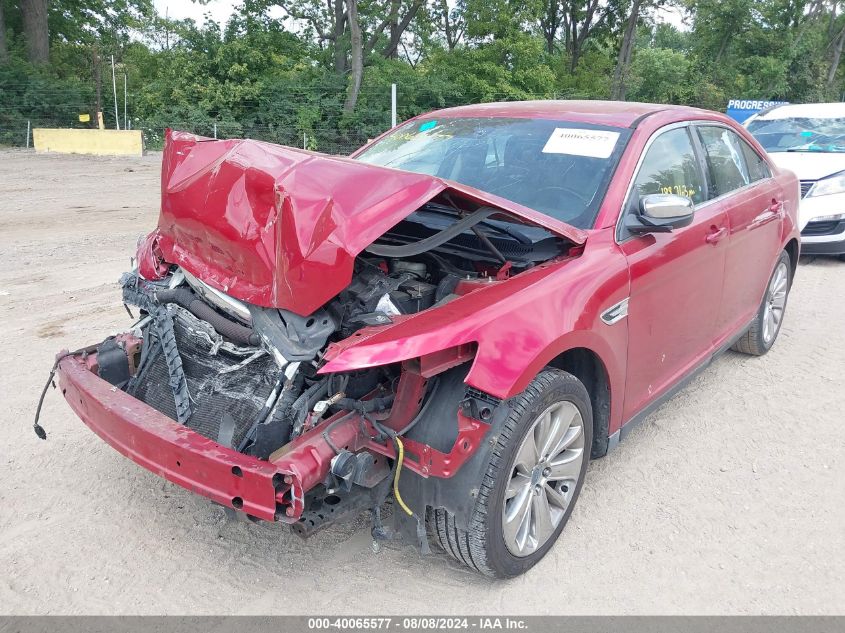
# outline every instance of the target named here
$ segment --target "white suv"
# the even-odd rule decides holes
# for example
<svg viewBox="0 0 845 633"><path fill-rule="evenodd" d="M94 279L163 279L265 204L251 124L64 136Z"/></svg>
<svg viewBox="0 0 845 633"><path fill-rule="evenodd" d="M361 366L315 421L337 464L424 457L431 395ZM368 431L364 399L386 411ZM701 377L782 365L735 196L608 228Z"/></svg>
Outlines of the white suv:
<svg viewBox="0 0 845 633"><path fill-rule="evenodd" d="M819 103L776 106L752 116L744 124L766 150L776 165L794 172L800 180L802 197L799 212L799 223L802 239L801 254L838 255L845 260L845 103Z"/></svg>

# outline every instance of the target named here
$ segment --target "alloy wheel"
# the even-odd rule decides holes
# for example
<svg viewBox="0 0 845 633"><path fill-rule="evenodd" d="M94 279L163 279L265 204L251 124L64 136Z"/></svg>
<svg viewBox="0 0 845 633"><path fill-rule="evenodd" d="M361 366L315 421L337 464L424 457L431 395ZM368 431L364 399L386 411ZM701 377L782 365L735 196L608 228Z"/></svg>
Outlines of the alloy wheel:
<svg viewBox="0 0 845 633"><path fill-rule="evenodd" d="M506 489L502 520L504 540L510 553L518 557L528 556L544 545L553 535L560 524L572 499L581 475L585 447L584 440L583 418L580 411L571 401L560 401L547 408L535 419L517 450L514 464Z"/></svg>
<svg viewBox="0 0 845 633"><path fill-rule="evenodd" d="M767 346L773 341L779 329L783 316L786 304L788 288L789 274L786 262L780 262L776 268L769 285L764 305L763 324L763 339Z"/></svg>

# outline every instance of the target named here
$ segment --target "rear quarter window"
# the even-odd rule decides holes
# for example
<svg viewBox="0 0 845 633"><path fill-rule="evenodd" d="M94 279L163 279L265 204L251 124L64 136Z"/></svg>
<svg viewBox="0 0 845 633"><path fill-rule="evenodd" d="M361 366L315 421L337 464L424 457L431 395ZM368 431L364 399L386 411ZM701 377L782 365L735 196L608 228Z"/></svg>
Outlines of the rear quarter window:
<svg viewBox="0 0 845 633"><path fill-rule="evenodd" d="M765 159L760 156L755 149L742 139L740 137L739 140L748 170L748 175L751 182L754 182L771 177L771 171L768 164Z"/></svg>

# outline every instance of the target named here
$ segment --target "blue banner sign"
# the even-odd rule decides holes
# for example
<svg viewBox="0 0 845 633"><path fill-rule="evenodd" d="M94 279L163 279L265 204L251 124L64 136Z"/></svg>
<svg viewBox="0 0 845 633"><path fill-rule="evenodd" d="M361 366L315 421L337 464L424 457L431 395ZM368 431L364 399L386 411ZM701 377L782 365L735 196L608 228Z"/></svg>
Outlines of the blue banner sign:
<svg viewBox="0 0 845 633"><path fill-rule="evenodd" d="M743 99L730 99L727 106L726 115L741 123L754 114L762 110L775 106L788 104L790 102L784 101L774 101Z"/></svg>

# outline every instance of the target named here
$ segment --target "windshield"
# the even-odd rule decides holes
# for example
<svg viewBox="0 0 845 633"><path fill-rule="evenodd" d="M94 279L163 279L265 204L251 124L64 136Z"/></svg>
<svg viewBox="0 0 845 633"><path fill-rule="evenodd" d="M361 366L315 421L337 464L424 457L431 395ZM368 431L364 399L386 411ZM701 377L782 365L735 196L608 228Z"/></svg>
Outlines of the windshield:
<svg viewBox="0 0 845 633"><path fill-rule="evenodd" d="M747 128L767 152L845 152L845 118L814 118L796 117L792 118L765 120L753 120Z"/></svg>
<svg viewBox="0 0 845 633"><path fill-rule="evenodd" d="M494 118L447 118L414 121L402 126L358 155L356 159L367 163L445 178L491 193L536 210L580 228L591 228L616 163L630 134L628 129L549 120Z"/></svg>

